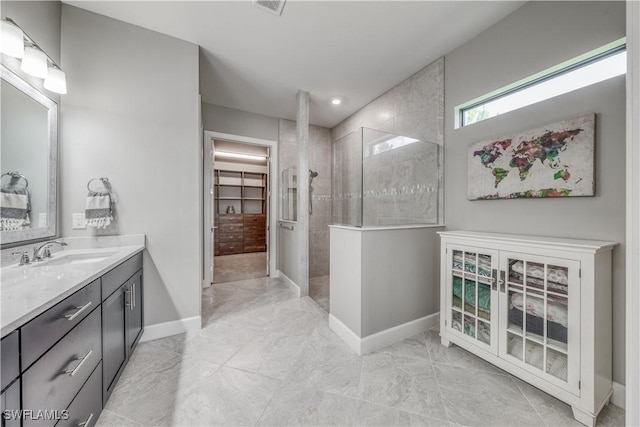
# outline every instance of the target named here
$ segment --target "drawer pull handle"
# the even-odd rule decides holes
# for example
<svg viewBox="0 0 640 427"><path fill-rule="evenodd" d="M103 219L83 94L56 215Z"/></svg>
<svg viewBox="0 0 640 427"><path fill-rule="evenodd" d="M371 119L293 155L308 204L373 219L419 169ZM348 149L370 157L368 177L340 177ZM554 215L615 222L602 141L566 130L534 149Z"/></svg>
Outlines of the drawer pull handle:
<svg viewBox="0 0 640 427"><path fill-rule="evenodd" d="M69 376L74 376L81 367L91 355L92 354L92 350L88 350L90 351L84 356L77 359L81 362L73 369L67 370L64 373L71 375Z"/></svg>
<svg viewBox="0 0 640 427"><path fill-rule="evenodd" d="M87 420L76 425L79 427L83 427L89 425L94 415L92 412L87 419Z"/></svg>
<svg viewBox="0 0 640 427"><path fill-rule="evenodd" d="M70 321L72 321L90 306L91 306L92 302L91 301L84 305L85 306L81 306L75 307L78 309L75 313L71 314L64 315L64 317L68 319Z"/></svg>

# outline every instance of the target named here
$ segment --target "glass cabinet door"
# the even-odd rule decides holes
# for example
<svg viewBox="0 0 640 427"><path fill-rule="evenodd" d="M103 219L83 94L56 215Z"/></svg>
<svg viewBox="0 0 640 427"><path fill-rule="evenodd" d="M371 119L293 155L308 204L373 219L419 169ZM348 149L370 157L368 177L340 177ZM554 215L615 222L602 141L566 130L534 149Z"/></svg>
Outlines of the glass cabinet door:
<svg viewBox="0 0 640 427"><path fill-rule="evenodd" d="M572 378L571 371L577 371L579 366L579 331L572 331L568 325L579 325L579 262L511 253L502 253L500 267L501 305L504 309L501 313L501 326L505 329L501 336L500 352L502 357L515 358L527 369L537 374L544 373L547 379L568 390L578 393L578 378Z"/></svg>
<svg viewBox="0 0 640 427"><path fill-rule="evenodd" d="M449 245L447 249L447 267L448 294L446 299L448 308L447 319L448 328L462 335L467 339L489 346L493 351L497 351L497 292L493 292L497 271L497 252L484 249L475 250L472 248Z"/></svg>

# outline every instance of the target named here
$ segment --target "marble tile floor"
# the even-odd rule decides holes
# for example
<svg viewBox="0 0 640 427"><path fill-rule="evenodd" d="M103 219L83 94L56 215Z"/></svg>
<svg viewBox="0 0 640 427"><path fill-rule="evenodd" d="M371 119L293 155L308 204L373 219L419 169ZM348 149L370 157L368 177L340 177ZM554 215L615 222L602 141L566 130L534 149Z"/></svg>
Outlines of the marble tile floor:
<svg viewBox="0 0 640 427"><path fill-rule="evenodd" d="M203 292L203 329L195 333L179 335L139 344L98 421L97 426L311 426L517 426L580 426L573 418L567 405L498 369L458 347L445 348L440 344L437 330L430 330L368 355L358 356L328 328L328 313L309 297L299 298L277 279L261 278L214 285ZM624 411L609 404L598 418L598 426L624 426Z"/></svg>
<svg viewBox="0 0 640 427"><path fill-rule="evenodd" d="M267 276L266 258L266 252L257 252L253 253L248 253L219 256L214 257L214 283L224 283L247 279L263 277Z"/></svg>
<svg viewBox="0 0 640 427"><path fill-rule="evenodd" d="M328 312L330 312L329 275L325 276L311 277L309 280L309 297L315 301L319 305Z"/></svg>

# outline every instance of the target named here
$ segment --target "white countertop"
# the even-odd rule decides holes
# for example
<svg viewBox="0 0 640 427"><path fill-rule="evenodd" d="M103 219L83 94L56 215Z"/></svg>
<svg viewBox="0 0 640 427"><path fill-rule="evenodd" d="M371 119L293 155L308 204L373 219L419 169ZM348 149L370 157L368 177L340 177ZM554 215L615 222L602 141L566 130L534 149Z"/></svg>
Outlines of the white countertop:
<svg viewBox="0 0 640 427"><path fill-rule="evenodd" d="M140 235L121 236L66 238L55 239L69 244L62 250L58 244L51 247L52 261L71 255L80 254L108 255L105 259L95 262L72 264L56 264L49 261L23 266L17 266L16 256L11 257L10 254L23 248L10 248L2 251L2 266L0 270L0 314L1 336L3 337L18 328L132 256L144 250L145 246L145 235ZM29 249L34 245L30 245L23 250Z"/></svg>

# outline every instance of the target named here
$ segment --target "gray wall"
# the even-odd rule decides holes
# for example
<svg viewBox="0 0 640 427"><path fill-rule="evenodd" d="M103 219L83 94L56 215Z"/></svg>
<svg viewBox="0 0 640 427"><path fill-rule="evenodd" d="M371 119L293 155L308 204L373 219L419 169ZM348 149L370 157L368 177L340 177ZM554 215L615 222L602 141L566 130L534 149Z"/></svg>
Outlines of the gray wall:
<svg viewBox="0 0 640 427"><path fill-rule="evenodd" d="M84 211L87 181L94 177L109 177L115 194L116 225L102 233L113 234L146 233L148 250L144 254L145 276L145 326L199 315L201 259L200 251L201 185L201 142L199 129L198 46L73 7L65 4L62 9L62 60L67 74L69 91L62 99L60 166L62 214L62 234L66 236L91 235L95 230L71 230L71 213Z"/></svg>
<svg viewBox="0 0 640 427"><path fill-rule="evenodd" d="M393 134L415 138L427 142L443 145L444 78L444 60L440 58L394 87L333 128L332 135L334 142L354 131L361 127L365 127ZM441 185L438 191L438 222L442 223L443 211L443 190ZM438 158L438 176L441 183L443 165L442 156ZM377 212L381 216L388 216L383 212ZM423 163L425 168L431 165ZM393 204L389 204L391 211Z"/></svg>
<svg viewBox="0 0 640 427"><path fill-rule="evenodd" d="M298 260L299 248L298 233L302 232L299 223L286 223L287 227L293 227L293 231L286 228L278 227L278 259L277 261L278 269L297 284L300 285L301 274L300 267ZM280 177L282 171L295 165L297 172L298 160L298 151L296 129L296 122L290 120L278 119L278 173ZM279 193L278 204L279 210L278 215L278 219L282 219L280 194ZM298 175L295 180L299 184ZM280 182L281 186L286 184L284 182Z"/></svg>
<svg viewBox="0 0 640 427"><path fill-rule="evenodd" d="M202 114L204 129L217 132L276 141L278 140L278 119L276 118L233 109L202 102Z"/></svg>
<svg viewBox="0 0 640 427"><path fill-rule="evenodd" d="M8 1L2 0L0 11L2 18L8 17L12 19L65 71L64 65L61 61L61 43L61 3L57 1ZM29 75L20 70L20 60L2 55L2 63L48 97L59 104L60 95L49 91L43 88L43 80Z"/></svg>
<svg viewBox="0 0 640 427"><path fill-rule="evenodd" d="M622 243L614 250L613 269L613 353L614 357L613 380L624 384L625 320L624 299L625 183L625 77L619 77L460 129L454 129L454 107L460 104L624 36L625 32L625 2L530 2L505 19L446 56L445 109L445 221L447 228L562 237L610 240ZM596 112L596 197L556 199L467 201L467 144L545 125L591 112Z"/></svg>
<svg viewBox="0 0 640 427"><path fill-rule="evenodd" d="M309 168L319 175L313 179L309 196L312 203L313 212L309 217L309 277L317 277L329 275L329 227L331 215L331 179L332 155L331 130L320 126L309 125Z"/></svg>

